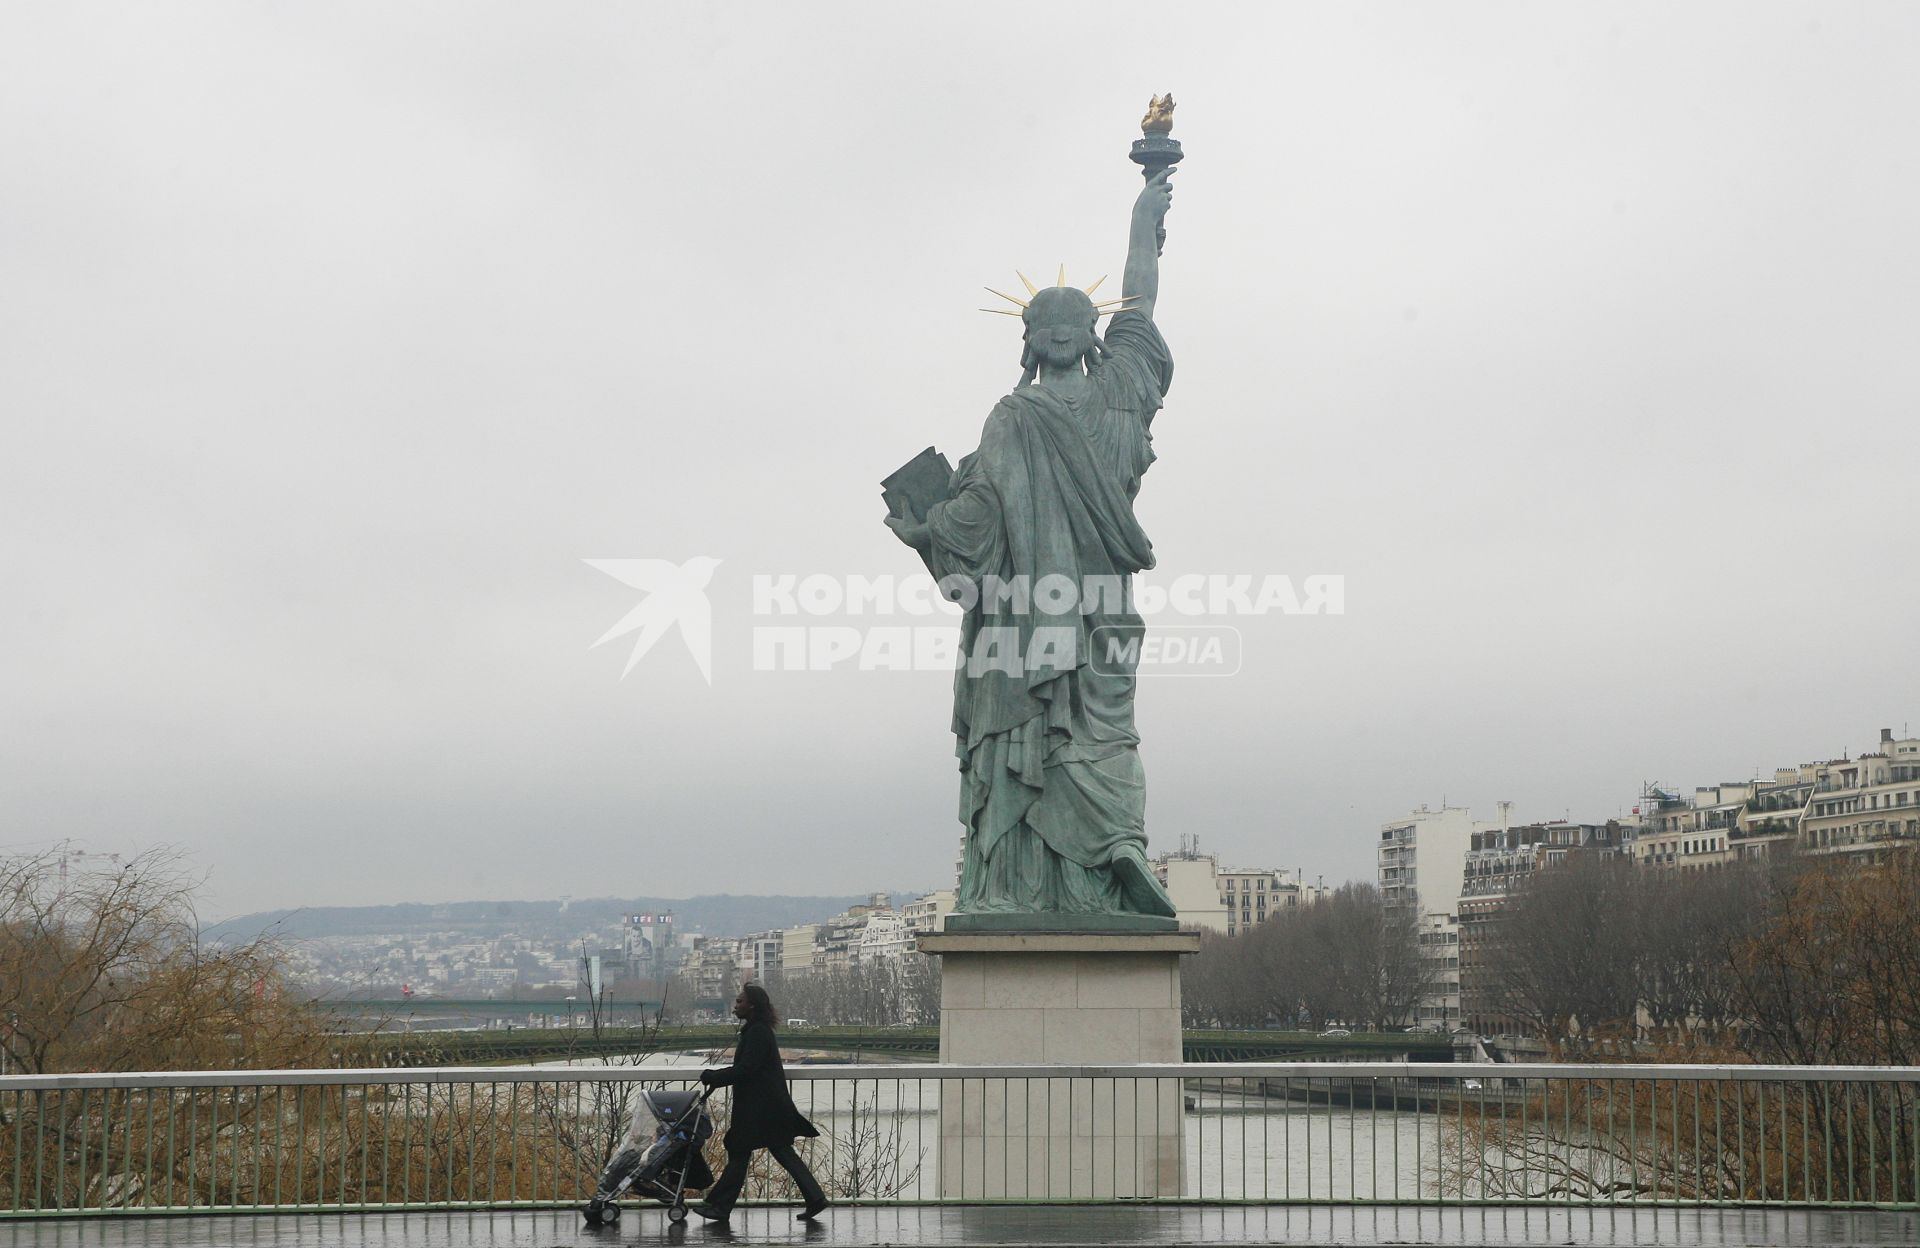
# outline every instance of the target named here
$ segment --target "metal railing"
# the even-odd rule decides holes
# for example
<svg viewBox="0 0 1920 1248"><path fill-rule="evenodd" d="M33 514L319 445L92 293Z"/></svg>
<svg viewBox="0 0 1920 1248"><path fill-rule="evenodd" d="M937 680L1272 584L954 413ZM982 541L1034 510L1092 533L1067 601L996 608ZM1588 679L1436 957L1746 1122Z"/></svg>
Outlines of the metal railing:
<svg viewBox="0 0 1920 1248"><path fill-rule="evenodd" d="M830 1194L845 1202L1136 1200L1206 1202L1920 1207L1920 1071L1915 1068L1301 1062L1091 1066L823 1065L789 1069L795 1100L822 1132L801 1146ZM691 1087L693 1067L592 1066L0 1076L0 1216L552 1207L586 1200L643 1087ZM755 1166L749 1199L790 1199L784 1173ZM715 1098L715 1163L727 1115L725 1095Z"/></svg>

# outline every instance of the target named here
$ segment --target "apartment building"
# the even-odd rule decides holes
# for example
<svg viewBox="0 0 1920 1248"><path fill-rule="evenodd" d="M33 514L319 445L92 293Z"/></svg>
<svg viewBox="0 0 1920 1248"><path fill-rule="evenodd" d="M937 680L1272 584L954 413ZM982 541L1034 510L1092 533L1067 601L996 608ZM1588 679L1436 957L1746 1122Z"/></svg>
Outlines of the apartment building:
<svg viewBox="0 0 1920 1248"><path fill-rule="evenodd" d="M1799 851L1816 856L1842 856L1870 861L1882 859L1893 848L1920 843L1920 738L1908 737L1896 740L1890 729L1882 729L1878 749L1854 759L1842 759L1817 768L1808 802L1799 822Z"/></svg>
<svg viewBox="0 0 1920 1248"><path fill-rule="evenodd" d="M1283 912L1311 902L1324 894L1324 889L1305 885L1298 873L1291 876L1280 870L1264 868L1224 868L1217 871L1218 891L1224 909L1229 937L1241 933Z"/></svg>
<svg viewBox="0 0 1920 1248"><path fill-rule="evenodd" d="M903 912L906 929L910 936L916 937L922 933L943 931L946 919L953 911L957 894L955 889L942 889L922 896L906 905Z"/></svg>
<svg viewBox="0 0 1920 1248"><path fill-rule="evenodd" d="M1154 864L1154 871L1175 904L1177 919L1183 928L1213 931L1228 936L1238 935L1280 913L1309 903L1326 894L1324 887L1305 885L1301 874L1270 868L1220 867L1216 856L1199 852L1197 839L1184 836L1181 850L1161 854Z"/></svg>
<svg viewBox="0 0 1920 1248"><path fill-rule="evenodd" d="M1380 825L1376 850L1378 887L1389 910L1411 916L1417 924L1420 953L1429 960L1428 986L1414 1010L1413 1024L1436 1030L1452 1030L1461 1024L1459 953L1459 911L1467 858L1475 832L1500 831L1501 824L1474 820L1468 808L1443 805L1438 811L1423 806L1406 817Z"/></svg>
<svg viewBox="0 0 1920 1248"><path fill-rule="evenodd" d="M1696 789L1690 799L1650 786L1643 791L1631 852L1636 865L1659 869L1698 870L1781 852L1786 848L1812 856L1841 856L1875 861L1893 847L1920 843L1920 737L1895 738L1891 729L1881 729L1878 749L1861 755L1776 769L1769 781L1730 782Z"/></svg>
<svg viewBox="0 0 1920 1248"><path fill-rule="evenodd" d="M1227 914L1215 856L1198 852L1196 838L1182 836L1182 850L1160 854L1154 864L1154 871L1175 907L1177 920L1183 929L1211 931L1223 935L1228 931Z"/></svg>
<svg viewBox="0 0 1920 1248"><path fill-rule="evenodd" d="M1741 856L1740 817L1760 787L1758 782L1731 782L1697 788L1689 799L1649 786L1636 809L1637 821L1631 841L1631 858L1641 867L1688 871L1710 869L1736 860Z"/></svg>
<svg viewBox="0 0 1920 1248"><path fill-rule="evenodd" d="M695 1008L720 1008L731 1002L737 987L739 972L735 962L735 942L724 940L711 940L704 936L685 936L687 951L680 969L680 975Z"/></svg>
<svg viewBox="0 0 1920 1248"><path fill-rule="evenodd" d="M784 929L779 933L781 941L781 969L784 974L804 973L812 969L816 954L819 924L804 924Z"/></svg>
<svg viewBox="0 0 1920 1248"><path fill-rule="evenodd" d="M889 895L883 892L870 894L865 903L855 905L821 924L816 939L815 965L828 968L842 968L854 965L859 961L862 939L871 917L880 914L894 915Z"/></svg>

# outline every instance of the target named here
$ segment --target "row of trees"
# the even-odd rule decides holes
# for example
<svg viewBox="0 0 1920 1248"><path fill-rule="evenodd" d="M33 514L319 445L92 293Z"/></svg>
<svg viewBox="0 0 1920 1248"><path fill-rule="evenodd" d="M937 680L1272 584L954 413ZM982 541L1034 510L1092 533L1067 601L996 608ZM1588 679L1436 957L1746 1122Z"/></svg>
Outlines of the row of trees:
<svg viewBox="0 0 1920 1248"><path fill-rule="evenodd" d="M938 960L914 951L899 956L878 958L851 965L774 974L766 985L782 1015L788 1018L802 1018L819 1025L882 1026L899 1023L930 1026L938 1024L940 1005L940 977Z"/></svg>
<svg viewBox="0 0 1920 1248"><path fill-rule="evenodd" d="M1580 856L1537 874L1508 901L1486 940L1484 986L1490 1008L1558 1049L1594 1056L1630 1039L1695 1049L1719 1049L1757 1061L1803 1064L1910 1064L1920 1054L1920 854L1900 852L1872 867L1786 858L1738 864L1698 873L1646 872L1621 859Z"/></svg>
<svg viewBox="0 0 1920 1248"><path fill-rule="evenodd" d="M1920 1139L1920 1094L1904 1080L1840 1081L1789 1071L1768 1079L1637 1079L1633 1060L1656 1059L1797 1066L1913 1066L1920 1054L1920 854L1903 849L1874 864L1785 859L1733 865L1701 873L1646 872L1616 859L1576 858L1536 875L1510 900L1487 939L1487 992L1507 1015L1560 1052L1595 1059L1625 1059L1617 1076L1519 1082L1526 1102L1463 1114L1457 1134L1442 1137L1442 1190L1465 1196L1591 1199L1871 1201L1912 1189Z"/></svg>
<svg viewBox="0 0 1920 1248"><path fill-rule="evenodd" d="M1698 873L1650 872L1620 858L1580 855L1531 876L1490 923L1463 986L1480 1010L1545 1041L1556 1054L1592 1058L1656 1048L1788 1064L1911 1064L1920 1055L1920 853L1898 852L1874 866L1778 857ZM1420 956L1416 916L1387 906L1371 884L1348 884L1321 904L1288 910L1236 937L1209 935L1183 974L1185 1021L1189 1026L1398 1025L1411 1018L1433 964Z"/></svg>
<svg viewBox="0 0 1920 1248"><path fill-rule="evenodd" d="M171 851L154 849L110 870L69 870L65 849L0 856L0 1054L11 1073L260 1068L326 1065L338 1039L329 1035L325 1017L286 980L283 950L264 937L236 948L202 943L191 899L196 881Z"/></svg>
<svg viewBox="0 0 1920 1248"><path fill-rule="evenodd" d="M1200 952L1182 969L1183 1019L1189 1027L1251 1027L1308 1025L1316 1029L1334 1021L1381 1029L1407 1020L1428 980L1428 962L1419 954L1417 917L1408 909L1388 907L1373 884L1347 883L1318 904L1281 911L1239 936L1204 935Z"/></svg>

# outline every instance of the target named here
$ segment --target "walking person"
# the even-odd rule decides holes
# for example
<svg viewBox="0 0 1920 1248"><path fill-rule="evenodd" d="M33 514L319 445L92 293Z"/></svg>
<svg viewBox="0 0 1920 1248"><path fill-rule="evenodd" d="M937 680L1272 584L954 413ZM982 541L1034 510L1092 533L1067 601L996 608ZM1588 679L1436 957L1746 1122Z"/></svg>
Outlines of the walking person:
<svg viewBox="0 0 1920 1248"><path fill-rule="evenodd" d="M701 1084L711 1087L732 1087L731 1124L724 1138L728 1164L703 1203L692 1206L693 1212L712 1220L727 1220L742 1190L753 1151L765 1148L796 1182L806 1205L797 1218L811 1223L830 1204L818 1181L793 1147L795 1137L818 1137L819 1131L796 1109L789 1092L774 1029L779 1019L768 994L759 984L744 984L733 1005L733 1014L743 1022L732 1066L702 1071Z"/></svg>

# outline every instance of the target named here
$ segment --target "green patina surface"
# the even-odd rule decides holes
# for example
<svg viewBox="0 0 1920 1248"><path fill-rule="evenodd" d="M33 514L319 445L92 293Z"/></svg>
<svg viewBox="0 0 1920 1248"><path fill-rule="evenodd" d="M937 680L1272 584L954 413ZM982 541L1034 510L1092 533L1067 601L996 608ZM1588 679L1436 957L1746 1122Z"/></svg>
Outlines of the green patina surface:
<svg viewBox="0 0 1920 1248"><path fill-rule="evenodd" d="M987 415L977 450L963 458L947 486L918 503L896 495L887 524L965 608L951 717L961 777L959 816L967 831L952 931L1169 931L1175 909L1146 859L1145 788L1133 712L1143 623L1132 602L1131 575L1154 566L1152 547L1134 512L1134 500L1153 455L1151 427L1172 378L1172 357L1154 322L1172 160L1171 99L1155 102L1143 168L1149 180L1133 204L1121 297L1104 306L1060 275L1045 289L1026 282L1028 298L1011 297L1023 327L1019 382ZM1042 605L1039 594L1045 586L1072 588L1073 602ZM1122 921L1164 918L1164 927Z"/></svg>

